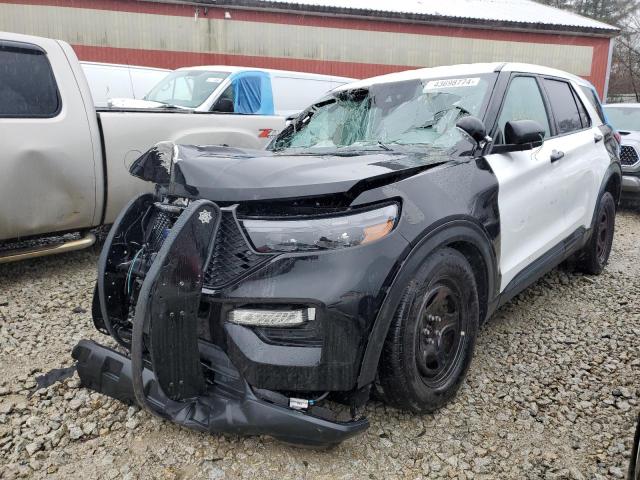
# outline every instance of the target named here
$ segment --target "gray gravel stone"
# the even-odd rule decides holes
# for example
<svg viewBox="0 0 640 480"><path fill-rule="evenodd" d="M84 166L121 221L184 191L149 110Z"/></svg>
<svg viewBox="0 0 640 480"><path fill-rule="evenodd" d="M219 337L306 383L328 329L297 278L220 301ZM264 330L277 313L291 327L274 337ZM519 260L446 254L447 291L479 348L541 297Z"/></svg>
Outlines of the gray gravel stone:
<svg viewBox="0 0 640 480"><path fill-rule="evenodd" d="M639 401L640 333L640 274L640 212L622 211L618 217L612 258L604 274L594 277L580 275L567 268L553 271L499 310L481 330L469 375L454 400L442 411L423 415L400 412L372 400L365 410L372 427L363 435L325 452L292 448L265 437L213 436L189 431L80 387L78 376L34 392L33 378L52 369L69 366L71 349L80 338L90 338L114 347L110 339L94 331L90 316L97 252L86 251L0 266L0 308L0 478L75 478L80 471L85 478L284 478L401 479L405 478L596 479L624 478Z"/></svg>

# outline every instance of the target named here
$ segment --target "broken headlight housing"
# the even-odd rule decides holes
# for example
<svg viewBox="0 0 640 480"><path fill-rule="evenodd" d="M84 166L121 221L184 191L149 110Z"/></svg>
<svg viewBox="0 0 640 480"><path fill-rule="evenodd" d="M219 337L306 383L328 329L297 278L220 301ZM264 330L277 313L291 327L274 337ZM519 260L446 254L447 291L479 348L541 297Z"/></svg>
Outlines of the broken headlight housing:
<svg viewBox="0 0 640 480"><path fill-rule="evenodd" d="M309 217L292 219L242 219L242 224L254 247L259 252L286 252L309 251L329 249L338 249L367 244L385 237L391 232L397 223L399 211L399 205L395 203L336 216Z"/></svg>

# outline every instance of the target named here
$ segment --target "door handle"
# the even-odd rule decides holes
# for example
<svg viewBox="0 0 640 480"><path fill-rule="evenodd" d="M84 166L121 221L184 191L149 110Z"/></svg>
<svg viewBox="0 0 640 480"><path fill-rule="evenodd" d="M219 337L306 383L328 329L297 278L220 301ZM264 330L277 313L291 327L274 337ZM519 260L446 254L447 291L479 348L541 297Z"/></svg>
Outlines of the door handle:
<svg viewBox="0 0 640 480"><path fill-rule="evenodd" d="M554 149L551 154L550 157L551 163L555 162L563 158L565 154L563 151L556 150Z"/></svg>
<svg viewBox="0 0 640 480"><path fill-rule="evenodd" d="M596 143L600 142L603 138L603 135L597 133L595 134L594 135L594 139L595 143Z"/></svg>

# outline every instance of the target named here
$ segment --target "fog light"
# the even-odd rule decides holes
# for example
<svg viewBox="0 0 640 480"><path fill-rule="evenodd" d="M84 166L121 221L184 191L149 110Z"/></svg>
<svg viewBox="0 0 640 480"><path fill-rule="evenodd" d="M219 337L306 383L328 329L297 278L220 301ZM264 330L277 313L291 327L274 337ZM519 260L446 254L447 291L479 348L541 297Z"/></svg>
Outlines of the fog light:
<svg viewBox="0 0 640 480"><path fill-rule="evenodd" d="M306 308L308 309L284 310L248 309L236 309L231 311L228 316L229 321L236 324L243 325L270 327L284 327L299 326L310 320L315 320L315 308Z"/></svg>

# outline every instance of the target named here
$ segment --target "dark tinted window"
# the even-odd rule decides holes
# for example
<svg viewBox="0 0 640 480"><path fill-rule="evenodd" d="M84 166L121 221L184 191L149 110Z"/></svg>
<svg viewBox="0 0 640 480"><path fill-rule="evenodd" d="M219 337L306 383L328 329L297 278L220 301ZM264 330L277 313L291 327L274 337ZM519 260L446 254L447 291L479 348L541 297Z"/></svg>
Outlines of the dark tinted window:
<svg viewBox="0 0 640 480"><path fill-rule="evenodd" d="M581 89L584 94L585 94L589 101L595 109L599 117L600 124L606 123L605 116L601 103L596 94L594 90L586 86L582 86Z"/></svg>
<svg viewBox="0 0 640 480"><path fill-rule="evenodd" d="M588 127L591 126L591 121L585 107L576 92L572 90L574 95L574 99L577 105L582 125L583 129Z"/></svg>
<svg viewBox="0 0 640 480"><path fill-rule="evenodd" d="M533 120L538 122L544 129L546 139L549 135L550 131L548 118L541 93L536 79L532 77L518 76L513 79L508 88L498 122L498 131L496 134L495 143L499 144L504 142L504 129L506 122L514 120Z"/></svg>
<svg viewBox="0 0 640 480"><path fill-rule="evenodd" d="M563 134L582 129L582 121L570 86L567 82L545 79L544 81L556 122L557 126L557 134Z"/></svg>
<svg viewBox="0 0 640 480"><path fill-rule="evenodd" d="M27 44L23 44L15 42L0 42L0 117L47 117L54 116L59 110L60 105L58 92L52 70L45 53L36 47L31 47Z"/></svg>

